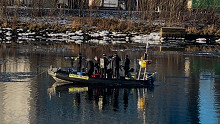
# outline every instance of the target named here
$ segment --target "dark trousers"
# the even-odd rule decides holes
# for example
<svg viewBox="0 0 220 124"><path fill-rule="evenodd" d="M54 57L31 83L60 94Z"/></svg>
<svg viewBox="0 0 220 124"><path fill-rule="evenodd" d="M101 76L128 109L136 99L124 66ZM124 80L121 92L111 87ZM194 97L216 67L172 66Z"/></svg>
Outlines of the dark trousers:
<svg viewBox="0 0 220 124"><path fill-rule="evenodd" d="M128 71L130 70L125 68L124 71L125 69L125 77L128 77Z"/></svg>
<svg viewBox="0 0 220 124"><path fill-rule="evenodd" d="M93 73L93 71L88 71L88 76L91 77L92 77Z"/></svg>
<svg viewBox="0 0 220 124"><path fill-rule="evenodd" d="M114 77L116 78L120 78L119 69L117 66L114 71Z"/></svg>
<svg viewBox="0 0 220 124"><path fill-rule="evenodd" d="M95 74L98 74L96 73L100 74L100 68L95 68Z"/></svg>
<svg viewBox="0 0 220 124"><path fill-rule="evenodd" d="M101 74L102 78L106 78L107 70L107 68L102 68L101 70Z"/></svg>

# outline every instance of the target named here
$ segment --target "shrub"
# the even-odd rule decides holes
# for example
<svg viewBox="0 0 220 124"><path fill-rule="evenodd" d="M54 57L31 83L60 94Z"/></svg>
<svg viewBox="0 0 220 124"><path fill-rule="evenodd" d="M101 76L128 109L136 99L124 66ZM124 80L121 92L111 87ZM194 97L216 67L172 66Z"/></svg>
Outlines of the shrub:
<svg viewBox="0 0 220 124"><path fill-rule="evenodd" d="M85 22L84 18L78 17L77 17L73 20L72 24L72 28L82 28L84 26Z"/></svg>
<svg viewBox="0 0 220 124"><path fill-rule="evenodd" d="M217 30L215 34L216 36L220 36L220 29L218 30Z"/></svg>
<svg viewBox="0 0 220 124"><path fill-rule="evenodd" d="M188 27L186 30L187 33L190 34L199 34L199 30L195 27Z"/></svg>
<svg viewBox="0 0 220 124"><path fill-rule="evenodd" d="M202 33L205 35L214 35L216 31L216 30L213 25L212 26L203 28Z"/></svg>

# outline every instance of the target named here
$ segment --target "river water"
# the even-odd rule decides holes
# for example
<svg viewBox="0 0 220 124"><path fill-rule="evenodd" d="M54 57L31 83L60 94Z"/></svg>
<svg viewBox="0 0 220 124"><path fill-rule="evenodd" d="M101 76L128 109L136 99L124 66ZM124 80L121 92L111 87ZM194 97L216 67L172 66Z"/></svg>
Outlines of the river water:
<svg viewBox="0 0 220 124"><path fill-rule="evenodd" d="M114 47L112 46L91 46L87 45L53 46L44 47L38 46L1 46L0 51L0 121L1 124L57 124L83 123L87 124L94 123L107 124L118 123L139 124L154 123L158 124L177 123L189 123L218 124L220 121L220 57L214 53L203 53L185 52L182 48L178 51L174 50L163 50L163 48L149 49L149 59L152 59L152 64L147 67L149 71L153 71L157 72L157 78L153 87L98 87L92 86L79 87L72 85L55 87L57 83L52 77L48 75L47 70L50 65L62 67L71 67L71 62L70 57L76 56L80 51L85 58L92 58L96 55L100 57L104 53L111 56L116 51L123 61L125 55L128 55L131 60L131 67L136 68L138 59L143 55L144 48L121 46Z"/></svg>

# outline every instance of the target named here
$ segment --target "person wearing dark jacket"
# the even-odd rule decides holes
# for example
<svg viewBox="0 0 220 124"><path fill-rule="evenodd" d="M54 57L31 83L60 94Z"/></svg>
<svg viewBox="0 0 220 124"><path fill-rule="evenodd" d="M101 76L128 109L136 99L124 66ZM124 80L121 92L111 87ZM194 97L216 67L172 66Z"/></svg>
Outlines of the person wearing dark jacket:
<svg viewBox="0 0 220 124"><path fill-rule="evenodd" d="M129 60L128 55L126 55L124 66L125 73L125 77L128 77L128 73L130 68L130 58Z"/></svg>
<svg viewBox="0 0 220 124"><path fill-rule="evenodd" d="M114 56L112 60L113 64L113 69L114 67L113 72L114 72L113 75L114 78L120 78L119 70L120 68L120 61L121 61L120 57L116 54L114 54Z"/></svg>
<svg viewBox="0 0 220 124"><path fill-rule="evenodd" d="M88 60L86 64L86 70L89 77L92 77L94 70L94 62L92 60Z"/></svg>
<svg viewBox="0 0 220 124"><path fill-rule="evenodd" d="M112 60L112 56L109 56L108 59L109 65L108 63L107 70L107 78L112 78L113 74L113 67Z"/></svg>
<svg viewBox="0 0 220 124"><path fill-rule="evenodd" d="M81 72L82 64L82 57L80 52L78 56L78 57L75 58L75 61L77 61L77 72Z"/></svg>
<svg viewBox="0 0 220 124"><path fill-rule="evenodd" d="M105 54L103 54L103 58L100 59L100 60L101 74L102 78L106 78L107 71L107 67L109 63L109 62Z"/></svg>
<svg viewBox="0 0 220 124"><path fill-rule="evenodd" d="M100 61L96 55L94 58L95 63L94 61L94 65L95 69L95 74L100 74Z"/></svg>

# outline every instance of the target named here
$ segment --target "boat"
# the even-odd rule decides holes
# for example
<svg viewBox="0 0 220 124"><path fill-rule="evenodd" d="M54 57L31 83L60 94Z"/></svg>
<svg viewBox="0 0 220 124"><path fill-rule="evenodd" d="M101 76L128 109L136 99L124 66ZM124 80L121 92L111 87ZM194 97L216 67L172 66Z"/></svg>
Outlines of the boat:
<svg viewBox="0 0 220 124"><path fill-rule="evenodd" d="M156 76L156 72L148 72L146 67L151 64L152 60L148 60L148 48L150 47L148 43L146 45L146 51L141 59L138 59L140 67L139 72L137 73L130 73L134 71L134 69L131 69L128 77L119 76L121 77L119 78L101 78L101 75L99 74L95 74L90 77L84 72L78 72L75 70L71 68L66 68L66 70L64 69L51 66L50 67L48 70L48 74L52 76L57 82L70 82L74 84L78 84L98 86L102 85L107 86L150 86L154 85L155 78ZM100 61L100 65L104 66L104 62L102 61Z"/></svg>
<svg viewBox="0 0 220 124"><path fill-rule="evenodd" d="M74 71L64 70L60 68L54 67L51 66L48 70L48 74L52 76L56 81L57 82L70 82L74 84L81 84L86 85L84 84L91 85L96 85L113 86L149 86L154 84L154 83L156 72L152 72L147 74L145 79L135 80L137 79L131 78L127 78L121 77L120 79L106 78L101 78L93 75L92 77L89 77L85 75L81 74L78 72Z"/></svg>

